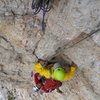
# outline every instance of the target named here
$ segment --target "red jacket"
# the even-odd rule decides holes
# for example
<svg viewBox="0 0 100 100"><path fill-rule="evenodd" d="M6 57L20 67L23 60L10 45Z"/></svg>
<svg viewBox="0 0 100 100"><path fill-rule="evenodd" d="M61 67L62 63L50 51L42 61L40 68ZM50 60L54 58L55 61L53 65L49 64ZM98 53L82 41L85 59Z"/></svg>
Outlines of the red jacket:
<svg viewBox="0 0 100 100"><path fill-rule="evenodd" d="M38 84L42 84L42 85L41 89L46 92L50 92L60 87L62 84L61 82L56 80L50 79L46 79L44 84L43 85L39 79L38 80L38 75L40 74L36 73L34 75L34 81L37 87Z"/></svg>

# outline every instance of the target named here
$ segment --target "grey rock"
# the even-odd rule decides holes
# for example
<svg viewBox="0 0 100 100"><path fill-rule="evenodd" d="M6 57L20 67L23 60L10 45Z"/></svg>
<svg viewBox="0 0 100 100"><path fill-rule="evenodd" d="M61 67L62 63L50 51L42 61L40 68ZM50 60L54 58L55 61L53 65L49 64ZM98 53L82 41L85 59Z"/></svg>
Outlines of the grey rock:
<svg viewBox="0 0 100 100"><path fill-rule="evenodd" d="M83 38L89 34L93 30L95 30L100 23L100 0L55 0L55 4L49 13L48 12L45 19L46 25L46 30L44 34L41 29L42 15L42 11L36 16L33 15L33 11L31 7L32 0L1 0L0 3L0 100L8 100L9 95L13 97L16 100L40 100L40 98L44 100L99 100L100 98L100 61L100 31L89 38L75 45L74 44L79 40ZM77 64L78 68L75 77L71 80L64 82L60 88L63 92L63 94L60 94L55 91L51 93L41 95L37 93L33 93L32 88L34 86L33 77L32 79L31 74L34 65L37 60L35 56L31 53L35 50L36 55L40 58L46 59L50 59L57 55L61 55L65 61L69 63L69 64L73 62Z"/></svg>

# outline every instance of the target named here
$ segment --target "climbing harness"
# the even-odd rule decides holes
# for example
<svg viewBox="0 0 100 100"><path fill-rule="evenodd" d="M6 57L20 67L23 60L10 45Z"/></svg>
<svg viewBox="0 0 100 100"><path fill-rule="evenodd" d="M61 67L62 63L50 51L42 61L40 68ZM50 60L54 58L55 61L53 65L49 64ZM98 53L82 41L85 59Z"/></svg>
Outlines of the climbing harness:
<svg viewBox="0 0 100 100"><path fill-rule="evenodd" d="M45 29L45 26L44 19L46 12L50 11L50 10L52 7L53 0L33 0L32 3L32 9L34 10L34 14L37 15L42 9L43 13L42 26L42 30L44 33Z"/></svg>

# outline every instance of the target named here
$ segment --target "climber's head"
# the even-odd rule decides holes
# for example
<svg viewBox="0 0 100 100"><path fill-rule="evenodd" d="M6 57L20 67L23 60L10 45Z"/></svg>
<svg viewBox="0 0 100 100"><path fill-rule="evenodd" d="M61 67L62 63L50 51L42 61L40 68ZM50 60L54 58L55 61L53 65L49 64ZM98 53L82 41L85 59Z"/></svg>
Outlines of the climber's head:
<svg viewBox="0 0 100 100"><path fill-rule="evenodd" d="M58 69L57 67L54 71L54 78L57 80L62 81L64 78L65 72L63 68L59 67Z"/></svg>

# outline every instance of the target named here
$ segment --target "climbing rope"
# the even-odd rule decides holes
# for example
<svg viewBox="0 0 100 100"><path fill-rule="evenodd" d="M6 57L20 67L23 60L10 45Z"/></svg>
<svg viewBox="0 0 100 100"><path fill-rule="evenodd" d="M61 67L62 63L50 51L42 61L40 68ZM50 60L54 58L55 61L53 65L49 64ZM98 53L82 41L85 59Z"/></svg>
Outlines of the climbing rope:
<svg viewBox="0 0 100 100"><path fill-rule="evenodd" d="M67 48L65 49L68 49L74 46L84 40L90 37L94 34L96 34L99 30L100 32L100 28L96 30L94 30L89 34L85 37L80 40L74 44L70 46Z"/></svg>
<svg viewBox="0 0 100 100"><path fill-rule="evenodd" d="M60 48L56 51L58 55L59 53L60 55L61 51L63 51L65 48L68 49L73 47L79 43L85 40L95 34L100 31L100 22L96 27L96 29L91 31L91 32L80 40L69 46L67 48L65 47L71 43L70 41L69 43L64 45L64 46Z"/></svg>
<svg viewBox="0 0 100 100"><path fill-rule="evenodd" d="M67 49L74 47L75 45L85 40L95 34L100 31L100 28L99 25L97 29L92 31L86 36L82 38L82 39L71 45L66 48ZM60 47L57 51L56 50L57 54L60 54L63 49L65 49L65 47L69 44L70 44L70 42L68 44L64 45L61 49ZM39 57L37 57L36 53L35 55L35 51L34 49L33 54L39 61Z"/></svg>
<svg viewBox="0 0 100 100"><path fill-rule="evenodd" d="M44 33L45 29L45 25L44 20L46 12L50 11L50 10L52 7L53 0L33 0L32 3L32 8L34 11L34 15L37 15L42 9L43 13L42 26L42 30Z"/></svg>

